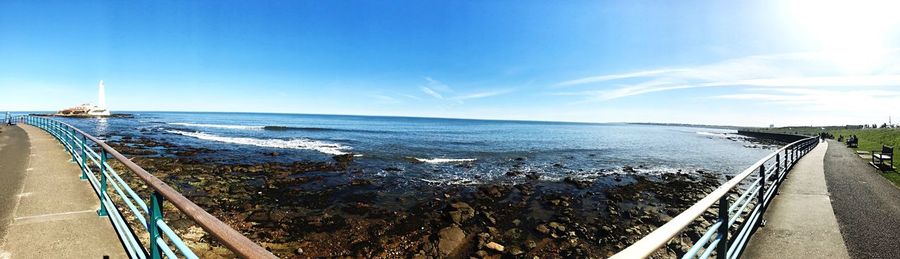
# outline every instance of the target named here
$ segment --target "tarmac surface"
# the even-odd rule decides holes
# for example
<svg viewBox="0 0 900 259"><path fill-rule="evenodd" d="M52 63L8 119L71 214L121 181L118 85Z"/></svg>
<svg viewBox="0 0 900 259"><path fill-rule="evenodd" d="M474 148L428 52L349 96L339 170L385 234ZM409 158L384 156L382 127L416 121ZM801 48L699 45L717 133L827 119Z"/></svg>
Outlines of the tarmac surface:
<svg viewBox="0 0 900 259"><path fill-rule="evenodd" d="M2 125L0 128L0 184L0 215L0 237L4 237L7 232L8 226L12 219L13 213L17 199L16 195L20 193L28 156L28 152L22 152L31 148L25 131L18 127ZM2 239L0 239L0 245L2 245Z"/></svg>
<svg viewBox="0 0 900 259"><path fill-rule="evenodd" d="M825 160L825 175L835 214L839 223L841 232L851 258L900 258L900 190L882 176L880 172L858 156L853 150L838 142L830 141Z"/></svg>
<svg viewBox="0 0 900 259"><path fill-rule="evenodd" d="M21 183L16 187L3 187L0 191L4 195L1 206L4 215L12 214L0 223L0 228L6 231L0 239L0 259L13 258L102 258L106 256L113 258L126 258L127 256L108 218L98 216L96 211L99 206L99 201L89 182L78 179L81 172L78 165L70 162L71 157L57 140L45 131L31 126L21 125L16 128L4 127L0 142L4 145L0 151L0 160L4 165L0 174L3 179L18 179ZM12 189L12 206L9 203L8 188ZM18 166L21 161L25 166Z"/></svg>
<svg viewBox="0 0 900 259"><path fill-rule="evenodd" d="M832 197L827 190L824 169L824 162L829 145L825 143L821 143L797 162L788 174L764 216L767 221L766 225L758 229L752 237L749 245L742 256L746 258L850 258L838 225L831 202Z"/></svg>

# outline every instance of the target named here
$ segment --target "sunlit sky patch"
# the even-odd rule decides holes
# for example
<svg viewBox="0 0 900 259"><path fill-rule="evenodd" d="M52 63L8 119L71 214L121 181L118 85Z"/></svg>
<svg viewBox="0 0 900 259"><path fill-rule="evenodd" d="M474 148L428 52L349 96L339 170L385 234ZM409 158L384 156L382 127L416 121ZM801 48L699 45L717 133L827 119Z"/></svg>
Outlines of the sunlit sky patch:
<svg viewBox="0 0 900 259"><path fill-rule="evenodd" d="M638 121L748 125L806 125L882 123L890 116L900 116L900 22L900 3L893 1L772 1L569 1L551 4L543 1L450 2L442 1L378 1L261 3L241 1L119 3L106 1L55 4L5 1L0 6L0 110L50 110L94 100L96 82L106 81L108 102L113 110L225 111L348 114L606 122Z"/></svg>

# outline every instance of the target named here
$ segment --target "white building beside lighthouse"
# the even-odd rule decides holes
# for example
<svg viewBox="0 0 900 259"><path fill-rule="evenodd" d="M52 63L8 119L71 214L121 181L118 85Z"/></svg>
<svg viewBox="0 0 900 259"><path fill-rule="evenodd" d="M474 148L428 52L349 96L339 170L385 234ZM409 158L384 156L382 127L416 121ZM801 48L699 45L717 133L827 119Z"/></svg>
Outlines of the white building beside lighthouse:
<svg viewBox="0 0 900 259"><path fill-rule="evenodd" d="M98 86L98 105L93 105L89 103L73 107L59 111L56 115L65 116L110 116L111 114L106 105L105 94L105 88L104 84L101 79Z"/></svg>

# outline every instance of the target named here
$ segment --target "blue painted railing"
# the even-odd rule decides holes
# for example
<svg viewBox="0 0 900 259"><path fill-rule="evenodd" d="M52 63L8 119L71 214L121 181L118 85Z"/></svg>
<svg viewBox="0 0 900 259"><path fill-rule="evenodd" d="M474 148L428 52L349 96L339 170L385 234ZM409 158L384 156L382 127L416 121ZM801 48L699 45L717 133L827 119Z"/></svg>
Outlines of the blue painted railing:
<svg viewBox="0 0 900 259"><path fill-rule="evenodd" d="M199 258L166 223L163 213L163 203L167 200L238 255L247 258L274 258L275 256L217 219L161 181L123 156L100 140L68 124L47 117L29 116L21 116L14 119L45 130L57 139L71 155L72 161L78 164L81 169L80 179L89 181L100 202L97 214L109 218L129 257L134 258L180 258ZM108 164L108 157L116 159L147 184L152 190L148 204L121 178L119 173ZM126 220L122 210L109 196L109 186L114 190L113 194L124 203L128 213L140 222L142 227L149 235L148 247L144 247Z"/></svg>
<svg viewBox="0 0 900 259"><path fill-rule="evenodd" d="M700 258L707 259L715 253L717 258L726 258L731 259L740 257L755 230L764 224L763 215L777 193L779 187L792 167L819 143L819 138L811 137L790 144L770 154L731 179L670 221L610 258L643 258L650 257L693 223L713 206L717 205L717 221L709 226L704 233L681 258L686 259ZM730 200L730 192L741 191L737 199Z"/></svg>

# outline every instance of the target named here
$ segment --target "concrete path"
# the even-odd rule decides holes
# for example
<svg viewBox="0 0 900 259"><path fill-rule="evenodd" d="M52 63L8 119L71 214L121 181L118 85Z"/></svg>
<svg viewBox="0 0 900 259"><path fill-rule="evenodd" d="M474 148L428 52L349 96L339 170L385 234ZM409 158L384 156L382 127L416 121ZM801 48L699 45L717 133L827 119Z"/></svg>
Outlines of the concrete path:
<svg viewBox="0 0 900 259"><path fill-rule="evenodd" d="M826 183L824 169L824 160L829 144L821 143L797 163L788 175L779 192L765 214L767 224L754 234L748 247L743 256L747 258L849 258L848 252L840 231L832 206Z"/></svg>
<svg viewBox="0 0 900 259"><path fill-rule="evenodd" d="M832 205L849 252L853 258L900 258L900 190L893 185L863 159L858 156L854 151L837 142L830 142L825 161L825 175L828 185L828 189L832 196Z"/></svg>
<svg viewBox="0 0 900 259"><path fill-rule="evenodd" d="M8 224L13 218L13 210L18 199L16 195L20 193L28 156L28 152L22 152L30 149L27 134L21 128L12 126L0 125L0 238L6 235Z"/></svg>
<svg viewBox="0 0 900 259"><path fill-rule="evenodd" d="M1 223L8 231L0 242L0 258L101 258L105 256L112 258L126 258L127 256L108 219L104 217L97 217L96 210L100 204L88 181L79 181L80 169L76 164L68 162L71 157L57 140L41 129L21 124L20 128L27 134L27 140L30 144L30 151L27 145L6 145L0 153L4 153L8 147L13 151L29 154L25 170L5 169L0 172L5 177L16 177L11 175L24 175L23 182L15 197L16 201L12 211L12 219Z"/></svg>

